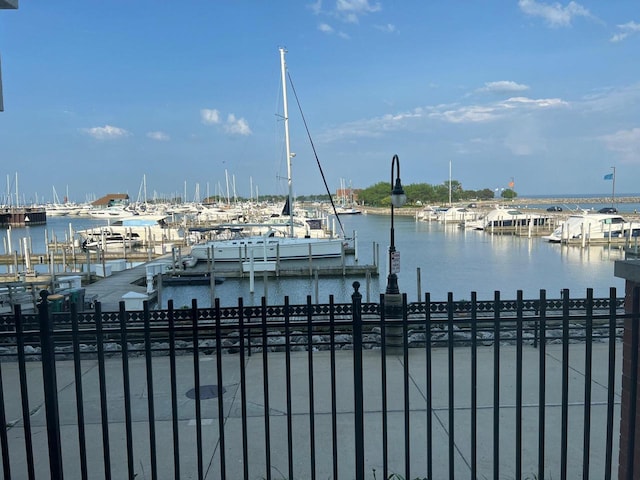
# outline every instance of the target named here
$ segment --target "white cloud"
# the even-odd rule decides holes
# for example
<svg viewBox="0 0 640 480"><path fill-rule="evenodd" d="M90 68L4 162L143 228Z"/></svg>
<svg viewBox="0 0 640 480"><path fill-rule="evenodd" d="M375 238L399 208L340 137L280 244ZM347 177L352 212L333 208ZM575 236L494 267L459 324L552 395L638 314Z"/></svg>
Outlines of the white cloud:
<svg viewBox="0 0 640 480"><path fill-rule="evenodd" d="M224 127L226 132L232 134L246 136L253 134L247 122L244 118L237 119L234 114L229 114L227 118L227 122Z"/></svg>
<svg viewBox="0 0 640 480"><path fill-rule="evenodd" d="M395 25L391 24L387 24L383 25L375 25L374 27L379 30L386 33L393 33L397 32L397 29Z"/></svg>
<svg viewBox="0 0 640 480"><path fill-rule="evenodd" d="M419 119L424 117L423 109L417 108L412 111L393 114L389 114L347 123L329 130L323 133L318 136L319 141L326 142L332 142L337 140L350 139L361 137L367 138L380 137L384 132L398 131L408 126L410 121Z"/></svg>
<svg viewBox="0 0 640 480"><path fill-rule="evenodd" d="M322 23L318 25L318 30L322 32L327 34L331 34L334 33L334 28L329 25L325 23Z"/></svg>
<svg viewBox="0 0 640 480"><path fill-rule="evenodd" d="M216 124L220 123L220 115L218 110L214 109L201 109L200 114L201 112L201 119L202 123L210 125L212 124Z"/></svg>
<svg viewBox="0 0 640 480"><path fill-rule="evenodd" d="M344 39L350 39L349 35L341 31L337 31L330 25L326 23L322 23L318 25L318 30L328 35L334 35L334 34Z"/></svg>
<svg viewBox="0 0 640 480"><path fill-rule="evenodd" d="M486 106L467 106L456 109L452 109L439 112L434 112L430 114L430 118L435 118L443 120L449 123L472 123L489 121L497 118L498 113L494 107Z"/></svg>
<svg viewBox="0 0 640 480"><path fill-rule="evenodd" d="M570 1L565 7L558 3L550 4L539 2L535 0L519 0L518 4L521 10L527 15L535 17L540 17L545 20L548 25L552 27L566 27L571 25L573 19L577 17L584 17L591 18L593 17L589 10L574 1Z"/></svg>
<svg viewBox="0 0 640 480"><path fill-rule="evenodd" d="M235 114L231 113L227 115L227 120L222 126L225 133L235 135L241 135L245 136L253 134L247 122L244 118L236 118ZM201 115L202 123L209 125L214 125L222 123L220 112L215 109L201 109Z"/></svg>
<svg viewBox="0 0 640 480"><path fill-rule="evenodd" d="M630 130L621 130L612 134L602 136L600 138L608 149L619 154L622 161L626 163L634 163L636 164L640 162L640 158L638 158L637 152L640 151L640 128L637 127Z"/></svg>
<svg viewBox="0 0 640 480"><path fill-rule="evenodd" d="M98 127L86 128L81 131L83 131L92 137L99 140L104 140L115 139L125 137L131 135L127 130L117 127L109 125L105 125L104 127Z"/></svg>
<svg viewBox="0 0 640 480"><path fill-rule="evenodd" d="M485 105L469 105L456 108L447 107L435 107L429 115L430 118L439 119L449 123L475 123L492 121L502 117L508 113L512 113L520 109L538 109L567 106L568 103L560 99L532 99L524 97L512 97L502 102Z"/></svg>
<svg viewBox="0 0 640 480"><path fill-rule="evenodd" d="M507 108L517 105L525 105L533 107L546 108L552 107L569 106L568 102L556 98L548 99L532 99L525 97L513 97L506 100L503 105Z"/></svg>
<svg viewBox="0 0 640 480"><path fill-rule="evenodd" d="M460 105L452 104L419 107L409 111L401 112L350 122L328 130L319 136L319 140L325 142L366 137L371 138L378 137L390 131L405 131L424 132L425 128L433 128L428 125L428 121L459 125L489 123L506 118L510 123L513 118L519 118L537 111L553 108L561 108L568 107L569 103L558 98L542 99L533 99L525 97L513 97L503 101L484 104ZM508 148L521 154L527 151L524 147L516 147L518 141L511 141Z"/></svg>
<svg viewBox="0 0 640 480"><path fill-rule="evenodd" d="M340 19L349 23L358 23L360 16L370 13L376 12L381 10L380 4L378 3L371 5L368 0L337 0L336 5L336 11Z"/></svg>
<svg viewBox="0 0 640 480"><path fill-rule="evenodd" d="M529 86L521 84L511 81L496 81L494 82L489 82L485 83L485 86L477 90L478 92L501 93L506 93L519 92L529 90Z"/></svg>
<svg viewBox="0 0 640 480"><path fill-rule="evenodd" d="M379 3L371 4L369 0L337 0L335 3L335 8L331 9L323 10L321 0L319 0L307 6L316 15L325 15L337 18L342 22L357 24L361 16L380 11L381 7Z"/></svg>
<svg viewBox="0 0 640 480"><path fill-rule="evenodd" d="M169 135L163 132L159 131L152 131L147 133L147 137L158 141L166 141L170 140L170 139Z"/></svg>
<svg viewBox="0 0 640 480"><path fill-rule="evenodd" d="M321 13L322 9L322 0L318 0L314 3L307 6L312 10L312 12L317 15Z"/></svg>
<svg viewBox="0 0 640 480"><path fill-rule="evenodd" d="M617 25L618 33L614 34L610 40L610 41L614 43L622 41L628 37L632 34L640 32L640 24L632 21L625 24Z"/></svg>

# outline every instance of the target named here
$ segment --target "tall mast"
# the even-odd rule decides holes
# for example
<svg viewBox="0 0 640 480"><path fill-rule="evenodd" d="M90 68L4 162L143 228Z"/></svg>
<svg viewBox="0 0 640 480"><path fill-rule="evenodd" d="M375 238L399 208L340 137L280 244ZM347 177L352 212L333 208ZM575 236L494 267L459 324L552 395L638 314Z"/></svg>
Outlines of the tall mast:
<svg viewBox="0 0 640 480"><path fill-rule="evenodd" d="M287 161L288 203L289 201L290 228L290 236L294 237L293 209L292 171L291 164L292 155L290 148L288 108L287 95L286 72L286 67L285 56L286 50L280 47L282 81L283 99L284 109L283 109L285 132L285 138Z"/></svg>
<svg viewBox="0 0 640 480"><path fill-rule="evenodd" d="M450 159L449 164L449 206L453 205L452 204L452 163Z"/></svg>

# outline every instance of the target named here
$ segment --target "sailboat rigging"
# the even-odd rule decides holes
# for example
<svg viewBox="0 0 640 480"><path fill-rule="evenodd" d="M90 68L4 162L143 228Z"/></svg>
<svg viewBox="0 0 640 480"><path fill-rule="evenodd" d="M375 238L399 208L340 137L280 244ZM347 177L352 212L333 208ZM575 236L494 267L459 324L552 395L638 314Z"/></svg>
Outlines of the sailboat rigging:
<svg viewBox="0 0 640 480"><path fill-rule="evenodd" d="M346 237L345 232L328 185L314 144L298 97L290 75L283 67L283 88L286 92L286 83L284 79L285 72L287 74L291 88L297 104L302 120L304 126L320 172L327 193L335 216L338 222L342 236ZM285 112L285 138L287 145L287 153L289 153L288 140L288 120L286 94L284 94ZM292 202L291 193L290 194L290 202ZM282 55L283 49L280 49ZM290 163L290 158L287 159Z"/></svg>
<svg viewBox="0 0 640 480"><path fill-rule="evenodd" d="M248 261L255 258L265 262L276 259L284 260L289 259L300 259L338 257L343 254L343 239L338 237L324 238L311 238L308 234L303 238L295 237L291 159L295 155L290 151L289 120L287 98L287 75L285 57L286 49L280 48L281 69L283 93L285 137L287 161L288 202L288 237L276 237L274 230L268 230L266 234L227 240L215 240L193 246L191 254L199 260L230 261ZM261 226L269 227L268 223Z"/></svg>

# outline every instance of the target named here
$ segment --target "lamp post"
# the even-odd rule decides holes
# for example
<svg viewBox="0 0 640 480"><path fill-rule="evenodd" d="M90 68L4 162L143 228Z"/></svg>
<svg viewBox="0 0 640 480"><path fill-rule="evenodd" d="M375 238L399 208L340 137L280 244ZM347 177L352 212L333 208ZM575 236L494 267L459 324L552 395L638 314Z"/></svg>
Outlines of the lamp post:
<svg viewBox="0 0 640 480"><path fill-rule="evenodd" d="M395 355L403 353L403 331L402 326L392 325L392 320L402 320L402 296L399 291L397 279L397 274L400 270L400 257L395 248L394 215L394 209L403 206L407 200L400 178L400 165L398 156L394 155L392 160L391 169L391 216L390 239L388 265L389 271L384 299L385 305L384 310L385 318L385 322L391 321L385 325L385 333L386 353Z"/></svg>
<svg viewBox="0 0 640 480"><path fill-rule="evenodd" d="M394 223L394 208L403 206L406 202L407 198L401 183L400 176L400 164L398 156L394 155L392 160L391 171L391 220L390 235L389 258L389 272L387 280L386 294L399 294L399 290L397 280L397 275L400 269L400 261L399 252L396 251L395 246ZM394 179L394 166L396 167Z"/></svg>

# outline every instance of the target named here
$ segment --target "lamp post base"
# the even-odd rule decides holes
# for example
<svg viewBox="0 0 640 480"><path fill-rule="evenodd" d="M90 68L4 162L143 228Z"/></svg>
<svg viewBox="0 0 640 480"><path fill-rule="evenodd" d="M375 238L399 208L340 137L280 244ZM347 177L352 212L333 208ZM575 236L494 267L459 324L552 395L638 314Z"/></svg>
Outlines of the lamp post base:
<svg viewBox="0 0 640 480"><path fill-rule="evenodd" d="M402 295L398 293L385 293L384 299L385 303L385 339L384 337L386 355L399 355L403 354L404 348L403 328L401 324L402 318Z"/></svg>

